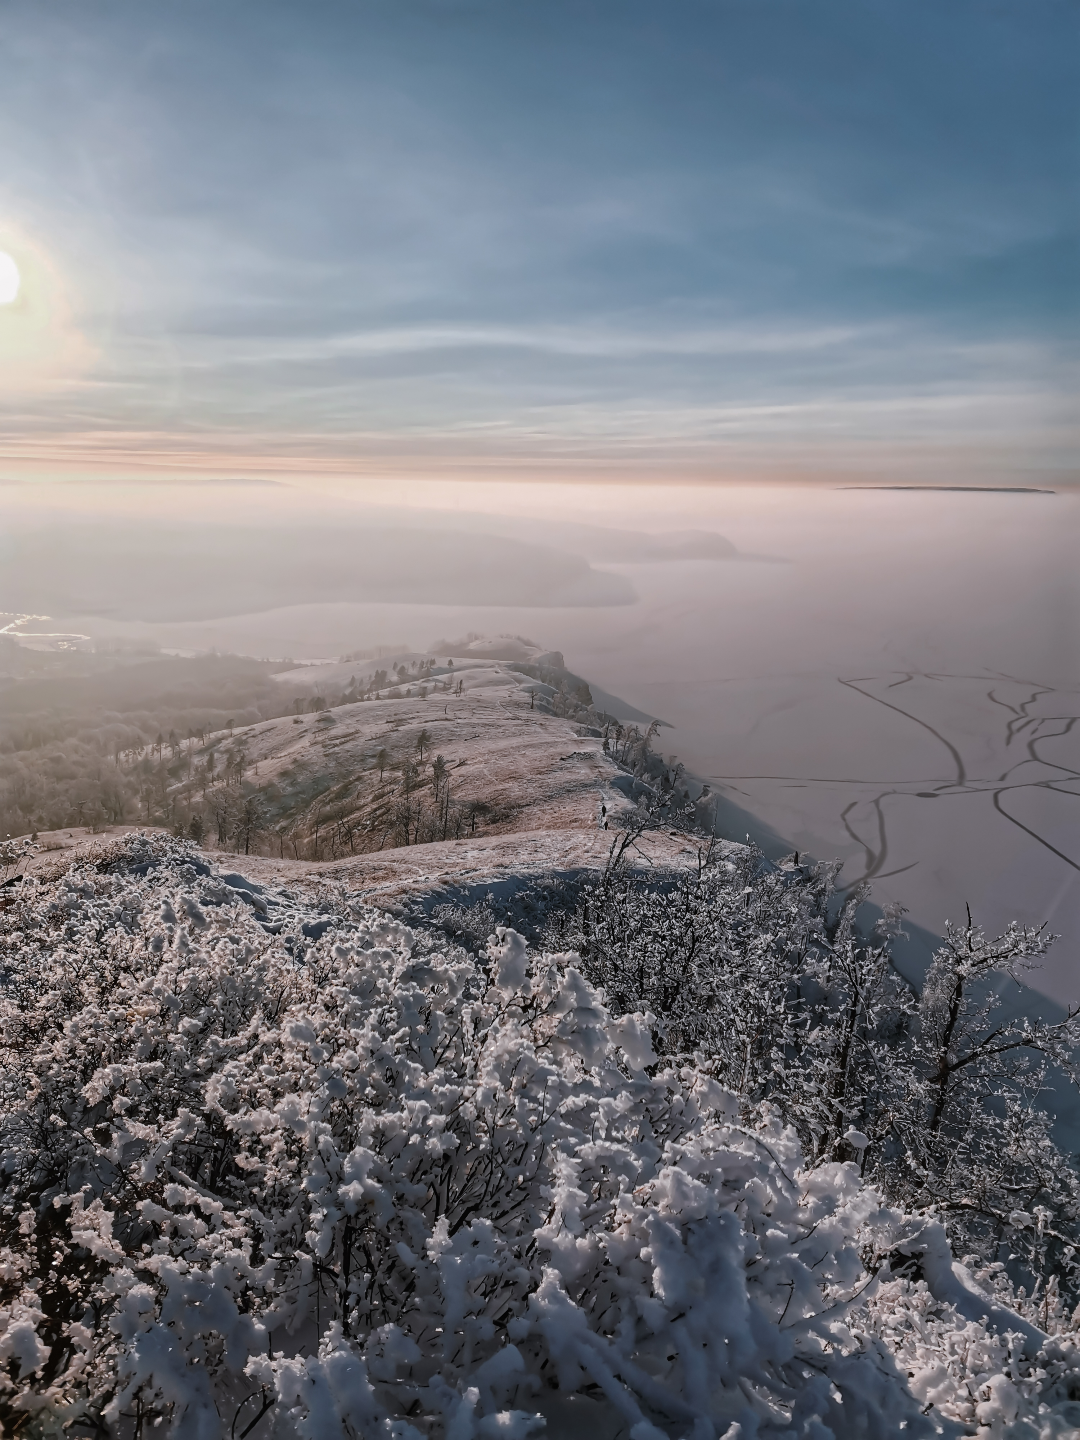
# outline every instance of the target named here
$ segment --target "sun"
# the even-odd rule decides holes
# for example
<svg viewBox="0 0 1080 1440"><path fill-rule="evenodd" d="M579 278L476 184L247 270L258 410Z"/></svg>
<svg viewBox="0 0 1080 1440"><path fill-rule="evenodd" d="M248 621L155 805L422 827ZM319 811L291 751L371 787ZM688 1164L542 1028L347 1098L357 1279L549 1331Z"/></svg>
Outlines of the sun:
<svg viewBox="0 0 1080 1440"><path fill-rule="evenodd" d="M19 292L21 276L18 267L14 259L7 253L0 251L0 305L14 302Z"/></svg>

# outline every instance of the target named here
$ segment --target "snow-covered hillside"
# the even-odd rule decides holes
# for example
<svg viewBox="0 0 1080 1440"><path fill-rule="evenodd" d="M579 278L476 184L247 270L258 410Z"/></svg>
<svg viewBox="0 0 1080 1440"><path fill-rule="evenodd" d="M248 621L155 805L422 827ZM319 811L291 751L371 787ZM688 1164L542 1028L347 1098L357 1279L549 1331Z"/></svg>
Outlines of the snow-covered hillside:
<svg viewBox="0 0 1080 1440"><path fill-rule="evenodd" d="M793 1135L772 1121L749 1127L703 1057L670 1069L652 1053L648 1015L612 1016L571 955L532 954L512 930L493 935L478 959L326 887L316 902L217 872L193 845L138 835L103 847L64 875L10 887L0 919L0 1262L0 1421L6 1434L349 1437L448 1440L577 1440L817 1440L965 1434L1047 1440L1080 1431L1080 1357L1067 1337L1049 1338L950 1256L937 1222L888 1210L850 1162L806 1168Z"/></svg>
<svg viewBox="0 0 1080 1440"><path fill-rule="evenodd" d="M475 661L381 689L375 699L336 703L330 708L264 723L233 736L228 748L244 750L247 781L264 792L272 785L292 814L299 802L306 820L305 838L314 825L316 805L354 817L354 836L332 851L325 841L318 858L383 849L402 843L392 806L380 803L393 793L403 767L412 763L420 772L417 789L426 794L431 784L430 767L437 755L443 755L453 812L462 815L468 835L536 830L597 829L602 804L613 810L624 805L619 768L604 754L599 732L586 733L568 717L552 714L548 686L497 661ZM283 848L285 858L315 858L310 843L296 857L287 843ZM455 839L453 827L448 835L437 831L424 839Z"/></svg>
<svg viewBox="0 0 1080 1440"><path fill-rule="evenodd" d="M396 885L449 881L457 873L497 876L509 867L534 873L601 868L612 842L607 827L633 810L643 786L633 773L627 732L615 720L605 727L585 682L565 671L562 656L511 636L458 641L452 655L395 655L304 666L273 676L274 687L290 698L289 714L176 742L169 760L152 751L123 761L146 769L147 818L155 812L211 849L237 851L269 877L289 866L335 868L355 886L385 894ZM660 865L692 863L697 851L680 836L655 826L640 856Z"/></svg>

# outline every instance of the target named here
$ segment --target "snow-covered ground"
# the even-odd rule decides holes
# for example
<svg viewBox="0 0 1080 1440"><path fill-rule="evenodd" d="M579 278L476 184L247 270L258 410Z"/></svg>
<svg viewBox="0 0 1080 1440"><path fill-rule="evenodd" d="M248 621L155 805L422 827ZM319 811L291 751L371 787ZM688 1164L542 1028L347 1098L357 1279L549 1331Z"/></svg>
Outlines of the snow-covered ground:
<svg viewBox="0 0 1080 1440"><path fill-rule="evenodd" d="M382 904L419 896L435 903L439 898L482 899L490 892L507 892L545 877L569 877L602 870L610 857L615 834L609 831L547 829L389 849L362 856L327 862L302 862L250 856L233 857L246 873L272 884L307 887L325 881L344 884L373 903ZM628 862L640 873L658 875L699 863L703 838L655 829L644 833L635 843ZM225 864L229 856L214 857Z"/></svg>

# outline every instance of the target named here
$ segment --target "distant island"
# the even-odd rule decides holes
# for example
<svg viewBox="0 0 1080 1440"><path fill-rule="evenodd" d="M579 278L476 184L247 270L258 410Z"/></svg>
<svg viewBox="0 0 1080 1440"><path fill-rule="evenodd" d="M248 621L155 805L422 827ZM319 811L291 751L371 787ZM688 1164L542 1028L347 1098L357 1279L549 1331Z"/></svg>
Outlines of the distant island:
<svg viewBox="0 0 1080 1440"><path fill-rule="evenodd" d="M1022 494L1056 494L1057 491L1045 488L1025 486L987 486L965 485L911 484L895 485L857 485L836 487L845 490L931 491L959 492L966 493Z"/></svg>

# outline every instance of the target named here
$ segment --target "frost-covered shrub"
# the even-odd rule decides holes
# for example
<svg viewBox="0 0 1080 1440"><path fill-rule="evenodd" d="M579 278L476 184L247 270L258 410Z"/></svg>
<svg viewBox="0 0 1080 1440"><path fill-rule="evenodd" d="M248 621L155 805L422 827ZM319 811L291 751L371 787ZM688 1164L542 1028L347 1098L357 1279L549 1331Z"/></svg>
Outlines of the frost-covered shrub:
<svg viewBox="0 0 1080 1440"><path fill-rule="evenodd" d="M1022 1333L990 1330L982 1323L965 1317L956 1306L934 1296L927 1284L898 1278L884 1281L854 1323L884 1342L898 1367L908 1374L911 1393L936 1414L984 1440L1060 1440L1080 1434L1080 1357L1074 1340L1047 1338L1033 1355ZM980 1272L973 1278L992 1294L995 1289L992 1276Z"/></svg>
<svg viewBox="0 0 1080 1440"><path fill-rule="evenodd" d="M1074 1306L1080 1298L1080 1180L1073 1158L1058 1150L1044 1105L1049 1062L1073 1071L1080 1030L1075 1013L1056 1025L1005 1017L1001 991L1042 956L1050 939L1041 929L1015 926L990 939L972 923L949 928L919 993L891 965L889 921L866 936L855 922L865 891L837 894L835 867L800 864L797 856L772 866L751 848L727 847L694 872L657 886L614 866L583 892L575 910L553 927L616 1014L646 1009L654 1013L658 1047L668 1057L707 1055L717 1077L740 1096L745 1118L767 1103L796 1128L810 1161L853 1159L894 1205L941 1216L959 1250L1010 1263L1013 1277L1038 1302L1056 1283Z"/></svg>
<svg viewBox="0 0 1080 1440"><path fill-rule="evenodd" d="M852 1107L856 1091L865 1090L879 1050L895 1037L896 1023L911 1008L909 992L889 965L883 943L858 945L853 921L858 899L841 908L835 889L835 869L788 861L773 867L752 847L726 846L704 859L700 869L651 885L631 871L613 866L584 891L574 912L550 930L579 954L587 977L602 988L613 1012L647 1009L655 1015L659 1047L669 1055L707 1054L716 1062L729 1085L749 1104L766 1101L785 1107L814 1156L853 1158L839 1143L848 1127L870 1118ZM858 991L857 1020L848 1043L832 1012L852 1009L838 1002L840 991Z"/></svg>
<svg viewBox="0 0 1080 1440"><path fill-rule="evenodd" d="M491 904L482 902L469 905L449 903L440 904L432 909L431 918L447 937L471 952L481 949L486 943L488 937L496 928L498 921Z"/></svg>
<svg viewBox="0 0 1080 1440"><path fill-rule="evenodd" d="M363 907L310 924L302 913L271 935L264 914L177 843L134 841L49 884L29 884L0 920L0 1424L6 1434L265 1436L517 1440L537 1434L659 1440L918 1436L957 1433L906 1356L922 1302L897 1295L911 1317L890 1327L866 1307L886 1279L885 1256L922 1265L927 1283L985 1336L1015 1328L1033 1357L1045 1338L953 1275L943 1235L884 1208L850 1162L804 1167L795 1133L769 1118L756 1130L739 1123L737 1102L701 1064L658 1064L646 1015L611 1016L570 955L531 955L515 931L495 935L482 959L418 947L402 924ZM1037 1375L1016 1406L1016 1423L1043 1404ZM1064 1434L1051 1410L1023 1437Z"/></svg>

